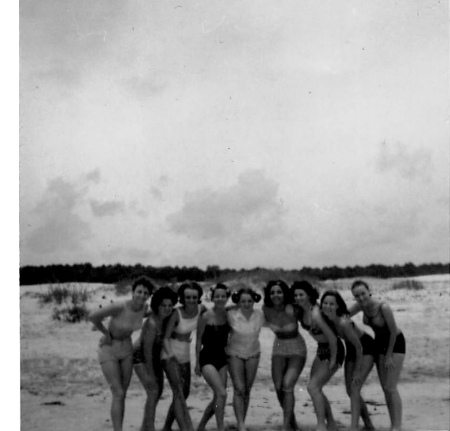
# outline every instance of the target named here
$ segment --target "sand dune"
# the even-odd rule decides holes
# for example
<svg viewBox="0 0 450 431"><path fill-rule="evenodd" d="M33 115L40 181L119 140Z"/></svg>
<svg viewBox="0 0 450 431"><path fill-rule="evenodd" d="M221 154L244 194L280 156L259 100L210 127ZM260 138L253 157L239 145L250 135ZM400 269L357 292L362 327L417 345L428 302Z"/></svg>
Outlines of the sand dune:
<svg viewBox="0 0 450 431"><path fill-rule="evenodd" d="M59 322L51 319L53 305L40 305L37 294L45 291L49 286L23 286L20 295L21 337L21 431L96 431L112 429L109 417L110 393L96 360L96 347L100 334L92 329L92 325L86 322L75 324ZM407 340L407 354L400 390L404 403L404 431L449 430L449 418L450 280L448 276L419 278L426 288L422 290L390 290L393 280L373 281L375 294L390 302L395 312L397 322L404 332ZM262 357L254 389L247 421L250 430L269 431L280 429L282 417L270 376L270 355L273 336L269 329L263 328L261 335ZM312 431L316 422L311 401L306 391L306 385L315 347L308 334L303 334L308 346L308 361L296 387L296 415L302 431ZM325 389L341 430L347 429L350 421L350 404L343 385L343 371L340 370ZM375 370L373 371L363 391L378 430L389 430L389 418ZM145 397L137 378L133 376L127 400L124 430L139 430ZM191 394L188 402L195 426L211 397L211 392L202 378L193 375ZM88 306L93 309L126 298L116 296L112 285L83 285L93 293ZM157 428L161 428L171 397L170 389L166 384L163 396L158 408ZM328 282L323 285L340 288L348 304L352 301L348 288L351 280ZM226 413L226 420L231 430L236 425L231 404L232 390L230 382ZM215 423L211 420L208 429L215 430Z"/></svg>

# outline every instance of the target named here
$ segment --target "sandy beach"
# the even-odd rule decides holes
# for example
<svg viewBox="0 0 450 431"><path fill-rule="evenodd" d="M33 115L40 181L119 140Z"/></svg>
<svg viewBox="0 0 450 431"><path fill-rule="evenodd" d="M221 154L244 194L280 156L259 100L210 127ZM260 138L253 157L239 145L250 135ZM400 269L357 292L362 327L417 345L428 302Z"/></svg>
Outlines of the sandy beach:
<svg viewBox="0 0 450 431"><path fill-rule="evenodd" d="M99 335L88 322L71 324L51 319L54 304L40 304L38 294L48 289L47 285L21 287L20 299L21 353L21 431L96 431L112 429L109 415L110 393L97 361L96 350ZM388 301L394 310L398 326L403 329L407 342L407 355L399 389L403 400L403 431L436 430L449 430L449 414L450 284L448 275L418 278L426 288L421 290L391 289L394 280L370 281L376 295ZM273 335L268 328L263 328L260 336L262 356L252 395L247 422L250 431L273 431L281 428L282 413L276 398L270 374L270 357ZM308 334L302 332L308 347L307 364L296 386L296 414L301 431L314 431L315 417L311 401L306 389L310 368L316 347ZM389 430L389 417L375 369L373 370L363 390L363 395L367 402L377 430ZM350 422L350 402L345 392L342 368L324 389L330 401L341 431L347 429ZM139 430L145 399L145 394L135 374L128 392L124 425L124 430ZM212 395L204 379L193 374L191 392L188 403L195 426ZM113 285L78 285L87 288L92 294L87 306L93 310L108 303L127 299L116 295ZM158 406L156 427L161 429L171 398L171 391L166 381L162 400ZM352 301L348 288L352 280L323 282L321 287L338 287L349 305ZM225 419L231 430L236 426L232 406L232 388L229 380L226 414ZM206 429L215 430L215 424L213 419Z"/></svg>

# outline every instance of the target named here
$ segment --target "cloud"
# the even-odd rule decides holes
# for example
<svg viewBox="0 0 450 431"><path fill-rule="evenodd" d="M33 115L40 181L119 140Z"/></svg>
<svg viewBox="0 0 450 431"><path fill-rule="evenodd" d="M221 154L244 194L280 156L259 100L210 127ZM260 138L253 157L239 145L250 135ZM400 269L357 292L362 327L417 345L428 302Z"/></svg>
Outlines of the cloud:
<svg viewBox="0 0 450 431"><path fill-rule="evenodd" d="M101 202L94 200L90 200L90 206L94 215L94 216L98 217L111 216L123 211L124 207L124 203L117 201L111 201Z"/></svg>
<svg viewBox="0 0 450 431"><path fill-rule="evenodd" d="M96 169L92 171L88 173L87 173L85 177L88 182L92 182L95 184L100 184L101 174L99 169Z"/></svg>
<svg viewBox="0 0 450 431"><path fill-rule="evenodd" d="M71 251L83 249L83 241L91 236L92 233L88 223L75 211L84 198L86 191L78 189L75 185L68 182L59 177L50 182L40 201L37 203L33 212L36 217L36 225L38 226L33 229L34 222L31 222L31 230L24 240L26 247L32 252L38 254L45 254L56 253L62 251Z"/></svg>
<svg viewBox="0 0 450 431"><path fill-rule="evenodd" d="M402 178L410 180L419 179L428 181L431 177L433 166L431 154L431 150L424 148L409 148L405 145L400 143L394 144L384 142L380 145L380 149L376 163L377 169L381 172L394 172L399 174Z"/></svg>
<svg viewBox="0 0 450 431"><path fill-rule="evenodd" d="M183 208L176 213L169 215L167 220L172 230L179 234L202 240L229 240L235 242L244 242L249 241L258 242L273 236L281 227L281 205L277 199L278 183L268 178L262 170L249 170L239 176L237 184L219 192L209 189L200 190L186 196Z"/></svg>

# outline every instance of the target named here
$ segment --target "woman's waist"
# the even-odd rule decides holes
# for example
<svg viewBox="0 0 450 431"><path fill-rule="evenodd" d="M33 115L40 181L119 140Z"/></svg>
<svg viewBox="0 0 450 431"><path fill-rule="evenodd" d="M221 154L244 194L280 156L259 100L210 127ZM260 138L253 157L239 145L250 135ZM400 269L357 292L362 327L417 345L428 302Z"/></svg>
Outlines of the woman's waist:
<svg viewBox="0 0 450 431"><path fill-rule="evenodd" d="M301 336L297 330L293 331L280 331L274 332L277 339L293 339Z"/></svg>
<svg viewBox="0 0 450 431"><path fill-rule="evenodd" d="M191 332L187 333L181 333L173 332L171 336L171 339L183 342L190 342L191 340Z"/></svg>

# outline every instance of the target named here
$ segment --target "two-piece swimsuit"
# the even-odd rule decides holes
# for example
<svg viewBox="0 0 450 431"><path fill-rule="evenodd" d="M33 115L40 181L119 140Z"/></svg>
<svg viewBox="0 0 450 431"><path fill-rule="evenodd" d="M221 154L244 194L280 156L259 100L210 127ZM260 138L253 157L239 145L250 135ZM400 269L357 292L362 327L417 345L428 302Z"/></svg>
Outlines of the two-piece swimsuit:
<svg viewBox="0 0 450 431"><path fill-rule="evenodd" d="M268 322L270 328L271 328L275 335L272 351L272 356L284 356L282 357L299 356L306 357L307 353L306 344L304 338L299 334L297 321L281 326Z"/></svg>
<svg viewBox="0 0 450 431"><path fill-rule="evenodd" d="M328 362L331 358L331 353L330 344L327 342L318 342L318 345L316 355L319 360L323 361L327 360ZM344 363L345 357L345 349L344 344L341 338L336 335L337 341L337 346L336 363L339 367ZM307 324L300 320L301 326L313 336L323 335L323 331L319 328L311 324Z"/></svg>
<svg viewBox="0 0 450 431"><path fill-rule="evenodd" d="M190 363L190 348L191 344L190 334L197 328L197 324L201 309L199 305L197 312L193 317L187 318L183 317L180 308L177 308L175 312L177 312L179 316L178 325L174 329L171 338L169 338L169 343L172 351L176 359L179 364ZM161 359L167 359L168 357L167 352L163 349L161 353Z"/></svg>
<svg viewBox="0 0 450 431"><path fill-rule="evenodd" d="M228 323L223 324L206 324L202 337L202 347L199 356L199 363L200 367L207 365L213 365L218 371L222 368L227 365L227 356L225 349L227 345L230 328Z"/></svg>
<svg viewBox="0 0 450 431"><path fill-rule="evenodd" d="M160 368L160 359L163 346L163 332L160 330L156 330L152 348L152 354L153 366L155 370ZM142 332L139 341L139 345L135 349L133 353L133 365L137 365L143 363L145 365L146 361L144 349L144 339L147 327L149 326L149 319L152 317L149 317L144 324L142 328Z"/></svg>
<svg viewBox="0 0 450 431"><path fill-rule="evenodd" d="M129 308L126 303L123 303L123 307L119 315L112 318L109 323L109 331L111 335L111 344L104 344L104 337L101 338L97 352L100 364L109 361L121 361L129 356L133 355L133 349L131 335L133 332L139 330L142 326L144 311L137 313ZM114 334L124 334L123 338L114 337Z"/></svg>
<svg viewBox="0 0 450 431"><path fill-rule="evenodd" d="M375 337L374 341L376 354L381 355L385 355L388 351L391 333L391 332L382 313L382 309L383 303L379 305L379 306L374 316L370 316L363 311L363 323L371 327L375 333ZM401 332L396 335L395 343L393 349L393 353L405 354L406 350L406 343L405 338L402 332ZM376 324L375 321L378 317L382 319L382 325Z"/></svg>

